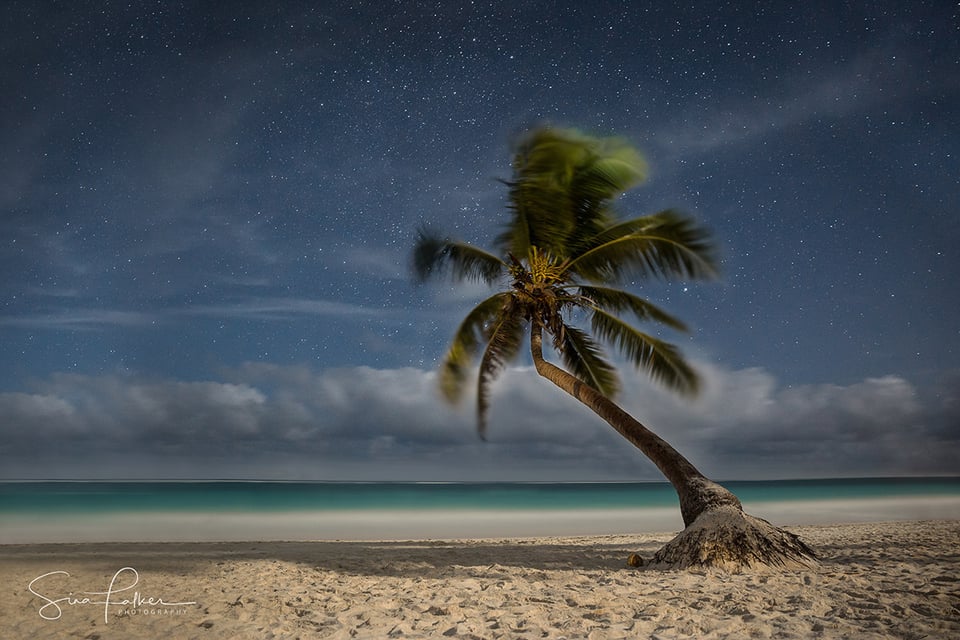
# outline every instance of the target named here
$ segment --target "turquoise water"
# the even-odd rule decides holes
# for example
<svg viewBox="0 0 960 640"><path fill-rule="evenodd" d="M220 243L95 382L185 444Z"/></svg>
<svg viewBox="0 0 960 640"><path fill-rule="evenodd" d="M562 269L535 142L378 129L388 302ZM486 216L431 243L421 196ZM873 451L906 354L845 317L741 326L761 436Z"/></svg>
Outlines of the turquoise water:
<svg viewBox="0 0 960 640"><path fill-rule="evenodd" d="M392 510L567 510L668 507L677 506L676 494L667 483L327 483L232 481L214 482L56 482L0 482L0 515L83 514L180 511L189 512L267 512L294 511L313 512L355 510L365 511ZM890 478L886 479L835 479L747 482L724 482L744 503L883 498L913 496L960 496L960 478Z"/></svg>

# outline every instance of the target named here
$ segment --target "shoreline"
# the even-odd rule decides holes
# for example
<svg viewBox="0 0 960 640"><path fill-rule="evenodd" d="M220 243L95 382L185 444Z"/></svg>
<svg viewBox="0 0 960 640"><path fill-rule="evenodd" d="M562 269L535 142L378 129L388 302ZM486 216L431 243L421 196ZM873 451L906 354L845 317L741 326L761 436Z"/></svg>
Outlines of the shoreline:
<svg viewBox="0 0 960 640"><path fill-rule="evenodd" d="M956 609L960 600L960 520L787 526L815 549L822 564L814 570L728 574L714 572L637 570L625 566L627 554L637 552L648 559L673 533L556 537L403 541L59 543L0 546L0 614L11 637L186 638L204 639L313 637L332 638L622 638L645 637L723 639L743 638L834 638L947 637L960 635Z"/></svg>

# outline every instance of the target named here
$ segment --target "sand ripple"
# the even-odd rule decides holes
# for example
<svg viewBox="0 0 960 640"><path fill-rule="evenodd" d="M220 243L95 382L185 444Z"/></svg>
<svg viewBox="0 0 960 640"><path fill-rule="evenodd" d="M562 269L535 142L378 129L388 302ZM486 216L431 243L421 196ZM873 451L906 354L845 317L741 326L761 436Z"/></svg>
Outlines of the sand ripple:
<svg viewBox="0 0 960 640"><path fill-rule="evenodd" d="M0 616L10 637L117 638L438 638L738 638L960 638L960 521L792 527L819 554L822 564L817 571L739 574L644 571L624 565L630 551L649 557L670 535L415 542L343 542L31 545L2 546ZM106 623L102 605L64 606L60 620L43 620L36 611L44 602L26 588L32 578L52 570L69 571L70 577L54 576L42 585L50 599L56 590L102 590L119 567L136 567L141 595L195 601L181 611L133 613L111 606Z"/></svg>

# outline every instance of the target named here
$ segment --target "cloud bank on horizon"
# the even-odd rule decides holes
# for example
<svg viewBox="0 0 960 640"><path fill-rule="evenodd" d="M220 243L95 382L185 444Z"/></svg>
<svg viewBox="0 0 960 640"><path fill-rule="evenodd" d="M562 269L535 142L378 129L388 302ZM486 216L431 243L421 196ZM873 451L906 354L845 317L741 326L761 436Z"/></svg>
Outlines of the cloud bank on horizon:
<svg viewBox="0 0 960 640"><path fill-rule="evenodd" d="M185 381L121 375L58 374L36 383L30 391L0 393L3 478L125 478L468 481L487 480L632 481L661 479L657 470L601 420L524 366L509 369L495 387L489 443L477 439L471 405L451 409L438 401L435 373L414 368L386 369L359 367L321 371L301 367L250 363L224 373L222 381ZM828 384L784 387L759 367L736 371L698 362L704 377L704 392L695 400L681 398L628 375L621 404L714 478L741 479L951 474L960 458L960 438L955 427L960 417L960 380L924 398L910 382L893 375L844 386Z"/></svg>

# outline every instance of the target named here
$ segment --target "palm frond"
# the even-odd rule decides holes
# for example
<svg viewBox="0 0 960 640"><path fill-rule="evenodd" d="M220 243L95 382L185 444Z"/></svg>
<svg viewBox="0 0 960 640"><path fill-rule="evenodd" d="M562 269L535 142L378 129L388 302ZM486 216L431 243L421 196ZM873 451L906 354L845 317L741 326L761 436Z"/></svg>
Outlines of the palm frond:
<svg viewBox="0 0 960 640"><path fill-rule="evenodd" d="M507 362L515 358L519 351L523 336L524 322L523 316L507 305L501 312L493 325L488 328L488 343L480 362L477 393L477 419L478 433L481 439L485 439L486 427L486 420L489 408L490 385L502 371Z"/></svg>
<svg viewBox="0 0 960 640"><path fill-rule="evenodd" d="M455 342L448 349L441 364L438 379L440 390L447 402L454 404L459 403L462 398L468 378L468 369L473 358L463 345Z"/></svg>
<svg viewBox="0 0 960 640"><path fill-rule="evenodd" d="M555 345L566 368L578 378L610 398L615 397L619 390L619 380L615 367L606 360L600 346L584 331L575 327L565 325L559 341L555 341Z"/></svg>
<svg viewBox="0 0 960 640"><path fill-rule="evenodd" d="M512 219L494 239L494 245L501 253L522 256L527 254L532 245L530 235L530 223L523 209L518 208L511 198L508 202L507 208L512 212ZM500 180L500 182L507 186L511 194L515 183L507 180Z"/></svg>
<svg viewBox="0 0 960 640"><path fill-rule="evenodd" d="M647 300L622 290L597 286L580 286L579 293L582 297L592 302L596 307L605 311L615 313L632 312L639 321L654 321L684 332L689 330L684 323Z"/></svg>
<svg viewBox="0 0 960 640"><path fill-rule="evenodd" d="M717 272L713 244L709 233L693 220L674 211L668 211L623 222L608 228L594 238L590 247L571 260L570 269L590 281L618 281L625 273L633 273L640 277L651 277L696 279L714 277Z"/></svg>
<svg viewBox="0 0 960 640"><path fill-rule="evenodd" d="M699 379L695 371L684 359L676 347L637 330L616 317L601 310L594 310L591 316L592 329L599 338L613 345L637 367L665 386L676 391L690 395L695 394L699 388Z"/></svg>
<svg viewBox="0 0 960 640"><path fill-rule="evenodd" d="M590 237L608 225L613 219L607 203L645 179L646 163L637 151L624 139L594 137L571 130L543 128L535 130L520 140L514 156L512 180L507 182L513 219L497 240L497 246L516 255L525 255L533 245L563 256L568 255L570 247L579 247L586 237Z"/></svg>
<svg viewBox="0 0 960 640"><path fill-rule="evenodd" d="M514 180L510 182L509 207L513 214L512 219L497 239L497 248L519 255L526 255L531 247L535 246L556 252L562 252L569 236L575 229L576 221L568 189L562 185L555 182L552 177L534 176Z"/></svg>
<svg viewBox="0 0 960 640"><path fill-rule="evenodd" d="M619 137L595 141L593 152L588 162L584 163L574 178L574 192L598 201L606 201L616 198L645 179L647 170L646 162L635 149Z"/></svg>
<svg viewBox="0 0 960 640"><path fill-rule="evenodd" d="M509 207L513 213L512 219L498 239L498 247L520 256L526 255L532 246L553 251L561 249L576 223L570 197L569 185L576 166L582 162L587 152L583 146L575 143L561 132L550 128L539 128L521 138L515 146L512 178L509 182Z"/></svg>
<svg viewBox="0 0 960 640"><path fill-rule="evenodd" d="M511 296L507 293L498 293L482 301L472 309L460 324L442 361L439 377L440 390L448 402L455 403L461 399L468 379L468 370L479 351L481 343L486 340L485 328L496 320Z"/></svg>
<svg viewBox="0 0 960 640"><path fill-rule="evenodd" d="M470 244L451 240L427 229L421 229L413 253L413 270L418 280L422 282L431 276L447 268L451 269L454 277L459 280L475 280L493 284L505 272L506 266L501 259L494 255Z"/></svg>

